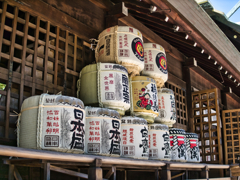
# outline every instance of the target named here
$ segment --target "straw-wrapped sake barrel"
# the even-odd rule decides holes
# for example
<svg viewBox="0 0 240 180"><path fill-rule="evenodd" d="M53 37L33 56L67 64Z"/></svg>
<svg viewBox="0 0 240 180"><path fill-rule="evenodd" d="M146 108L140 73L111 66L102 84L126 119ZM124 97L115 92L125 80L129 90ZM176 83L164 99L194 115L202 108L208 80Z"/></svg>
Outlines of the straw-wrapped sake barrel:
<svg viewBox="0 0 240 180"><path fill-rule="evenodd" d="M128 73L134 75L138 74L143 70L144 66L144 53L143 46L142 35L140 31L134 28L126 26L115 26L109 28L105 30L101 33L100 34L98 38L99 39L95 52L96 61L98 62L109 63L115 63L120 64L126 67L128 71Z"/></svg>
<svg viewBox="0 0 240 180"><path fill-rule="evenodd" d="M168 125L170 127L172 127L175 122L176 124L176 114L175 99L173 91L170 89L164 88L160 88L162 89L158 89L158 99L159 115L155 118L155 122L158 123L160 123Z"/></svg>
<svg viewBox="0 0 240 180"><path fill-rule="evenodd" d="M149 159L163 160L167 160L170 161L171 159L171 151L169 133L169 129L167 125L159 124L150 124L148 125L149 141Z"/></svg>
<svg viewBox="0 0 240 180"><path fill-rule="evenodd" d="M83 101L85 105L99 107L109 108L118 111L120 115L124 115L126 110L130 109L130 98L129 91L128 74L126 68L122 66L117 64L107 63L99 63L95 64L92 64L84 67L80 73L80 78L78 81L78 91L77 96Z"/></svg>
<svg viewBox="0 0 240 180"><path fill-rule="evenodd" d="M117 157L120 156L120 151L121 151L120 147L121 135L121 125L120 116L118 112L117 111L104 108L90 107L86 107L86 129L85 152L91 154L95 154L109 156L113 156Z"/></svg>
<svg viewBox="0 0 240 180"><path fill-rule="evenodd" d="M187 157L187 161L190 162L200 162L200 153L198 141L198 135L194 133L186 133L186 141Z"/></svg>
<svg viewBox="0 0 240 180"><path fill-rule="evenodd" d="M135 76L130 79L130 85L131 101L131 105L130 110L132 115L141 117L147 120L148 123L153 123L155 118L158 116L158 106L157 102L158 102L157 92L157 88L154 79L144 76Z"/></svg>
<svg viewBox="0 0 240 180"><path fill-rule="evenodd" d="M182 129L173 128L169 130L170 137L171 155L171 160L176 161L185 162L187 161L186 146L186 134L184 130Z"/></svg>
<svg viewBox="0 0 240 180"><path fill-rule="evenodd" d="M121 143L122 148L121 155L123 157L127 157L137 159L148 159L149 154L148 145L148 129L147 122L145 119L137 117L128 116L121 118L122 126L121 130L122 134L122 138Z"/></svg>
<svg viewBox="0 0 240 180"><path fill-rule="evenodd" d="M167 62L166 57L165 51L163 47L157 44L153 43L144 43L144 70L142 71L142 75L145 75L155 79L157 87L162 87L167 80L168 78Z"/></svg>
<svg viewBox="0 0 240 180"><path fill-rule="evenodd" d="M72 97L67 96L57 95L42 94L41 96L33 96L25 99L22 105L21 112L18 121L17 131L18 137L18 146L24 148L41 149L50 150L73 153L84 153L85 126L85 115L84 106L83 102L79 99Z"/></svg>

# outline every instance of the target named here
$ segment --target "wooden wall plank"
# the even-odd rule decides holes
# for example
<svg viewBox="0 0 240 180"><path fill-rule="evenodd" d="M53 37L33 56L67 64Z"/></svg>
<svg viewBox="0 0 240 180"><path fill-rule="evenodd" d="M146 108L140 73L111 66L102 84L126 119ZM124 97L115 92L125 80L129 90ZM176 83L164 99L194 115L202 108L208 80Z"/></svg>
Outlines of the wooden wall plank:
<svg viewBox="0 0 240 180"><path fill-rule="evenodd" d="M68 50L68 45L69 33L70 32L66 31L65 46L65 54L64 63L65 61L64 68L64 83L63 87L64 85L64 90L63 94L66 95L67 85L67 74L66 70L67 72L67 67L68 53L67 48Z"/></svg>
<svg viewBox="0 0 240 180"><path fill-rule="evenodd" d="M49 35L50 27L50 23L51 22L47 21L46 27L45 42L46 40L45 49L44 64L44 93L48 92L47 91L47 86L46 88L47 81L47 77L48 71L47 73L48 69L48 56L49 40Z"/></svg>
<svg viewBox="0 0 240 180"><path fill-rule="evenodd" d="M7 4L4 0L3 4L1 18L1 22L0 26L1 24L0 35L0 53L2 49L3 36L5 25L6 12L7 8Z"/></svg>
<svg viewBox="0 0 240 180"><path fill-rule="evenodd" d="M59 28L60 27L56 26L56 39L55 44L56 42L55 47L55 60L54 75L54 86L55 92L53 93L58 93L57 91L57 87L58 71L58 62L59 54L58 56L59 44Z"/></svg>

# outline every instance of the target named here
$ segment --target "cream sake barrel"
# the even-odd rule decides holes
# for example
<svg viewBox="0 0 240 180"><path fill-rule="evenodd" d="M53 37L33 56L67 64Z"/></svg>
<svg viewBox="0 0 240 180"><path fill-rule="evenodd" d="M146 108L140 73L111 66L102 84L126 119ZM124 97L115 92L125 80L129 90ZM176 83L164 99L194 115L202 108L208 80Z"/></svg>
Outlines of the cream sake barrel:
<svg viewBox="0 0 240 180"><path fill-rule="evenodd" d="M126 68L122 66L117 64L107 63L99 63L95 64L92 64L84 67L80 73L80 78L77 84L78 88L77 97L81 99L85 105L98 107L109 108L118 111L120 115L124 115L126 110L130 109L130 100L129 87L128 74Z"/></svg>
<svg viewBox="0 0 240 180"><path fill-rule="evenodd" d="M171 149L170 144L169 129L167 125L159 124L149 124L148 127L149 152L149 159L161 160L165 160L170 161L171 159Z"/></svg>
<svg viewBox="0 0 240 180"><path fill-rule="evenodd" d="M198 135L194 133L188 133L187 131L186 136L186 141L187 157L187 161L190 162L200 162L200 153L199 146Z"/></svg>
<svg viewBox="0 0 240 180"><path fill-rule="evenodd" d="M168 125L170 127L172 127L175 122L176 124L176 114L175 99L173 91L171 89L163 88L159 88L158 91L158 100L159 114L155 119L155 123L160 123Z"/></svg>
<svg viewBox="0 0 240 180"><path fill-rule="evenodd" d="M131 103L130 112L131 110L131 115L141 117L147 120L148 123L153 123L155 118L158 116L158 106L157 102L158 102L157 92L157 88L154 79L144 76L137 76L130 78L130 85Z"/></svg>
<svg viewBox="0 0 240 180"><path fill-rule="evenodd" d="M171 155L171 160L176 161L185 162L187 161L186 146L186 134L184 130L182 129L173 128L169 130L170 137Z"/></svg>
<svg viewBox="0 0 240 180"><path fill-rule="evenodd" d="M121 157L125 157L137 159L148 159L149 154L148 145L148 129L147 122L145 119L137 117L130 116L126 116L121 119L121 130L122 134L121 145L122 150L121 153Z"/></svg>
<svg viewBox="0 0 240 180"><path fill-rule="evenodd" d="M155 79L157 87L162 87L167 80L168 78L167 62L166 57L165 51L163 47L158 44L152 43L144 43L144 70L142 71L142 75L145 75Z"/></svg>
<svg viewBox="0 0 240 180"><path fill-rule="evenodd" d="M17 131L18 137L18 145L19 147L36 149L51 150L72 153L84 153L85 127L85 113L84 106L83 102L79 99L73 97L58 95L41 94L43 95L32 96L24 100L21 108L21 112L18 119Z"/></svg>
<svg viewBox="0 0 240 180"><path fill-rule="evenodd" d="M96 61L98 62L109 63L115 63L120 64L126 67L128 71L128 73L132 76L139 74L144 68L144 55L142 35L140 31L132 27L124 26L115 26L109 28L105 30L101 33L99 34L97 48L96 46L95 53Z"/></svg>
<svg viewBox="0 0 240 180"><path fill-rule="evenodd" d="M121 122L119 113L117 111L104 108L90 107L86 107L86 123L85 138L86 136L85 145L85 153L101 155L109 156L118 157L120 156L121 146L120 147L121 135Z"/></svg>

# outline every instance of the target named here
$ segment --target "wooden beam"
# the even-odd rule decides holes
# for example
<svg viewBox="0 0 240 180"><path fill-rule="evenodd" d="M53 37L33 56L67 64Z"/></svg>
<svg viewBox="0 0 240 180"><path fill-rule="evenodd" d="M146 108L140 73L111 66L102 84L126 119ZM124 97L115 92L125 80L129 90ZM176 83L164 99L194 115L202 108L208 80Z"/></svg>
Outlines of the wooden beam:
<svg viewBox="0 0 240 180"><path fill-rule="evenodd" d="M102 168L100 167L102 164L102 160L100 159L95 159L91 166L89 167L88 174L89 180L102 180Z"/></svg>
<svg viewBox="0 0 240 180"><path fill-rule="evenodd" d="M107 173L104 178L109 179L116 169L116 167L114 166L112 166Z"/></svg>
<svg viewBox="0 0 240 180"><path fill-rule="evenodd" d="M22 178L20 174L19 173L18 169L15 167L14 170L14 176L16 180L22 180Z"/></svg>
<svg viewBox="0 0 240 180"><path fill-rule="evenodd" d="M119 21L127 25L127 26L131 26L135 28L140 30L143 36L144 37L151 42L154 43L160 44L164 48L166 53L167 53L176 59L182 62L184 62L185 58L185 56L175 48L172 46L167 42L160 37L155 33L140 22L133 17L129 15L129 16L122 18L119 19Z"/></svg>
<svg viewBox="0 0 240 180"><path fill-rule="evenodd" d="M161 179L167 180L171 180L171 172L169 168L170 168L169 164L165 165L167 166L162 167L161 173L161 177L160 175Z"/></svg>
<svg viewBox="0 0 240 180"><path fill-rule="evenodd" d="M53 171L59 172L65 174L72 176L78 177L86 179L88 179L88 175L83 173L77 172L70 170L62 168L56 166L50 165L50 170Z"/></svg>
<svg viewBox="0 0 240 180"><path fill-rule="evenodd" d="M186 66L190 68L199 66L197 64L197 60L194 58L188 58L190 59L186 59L185 63L184 61L184 66Z"/></svg>
<svg viewBox="0 0 240 180"><path fill-rule="evenodd" d="M44 163L43 168L44 166L44 180L50 180L50 163Z"/></svg>
<svg viewBox="0 0 240 180"><path fill-rule="evenodd" d="M14 180L14 167L16 166L12 165L9 165L8 179L9 180Z"/></svg>
<svg viewBox="0 0 240 180"><path fill-rule="evenodd" d="M111 9L108 13L108 15L113 15L117 17L118 18L119 18L123 17L128 16L128 8L126 7L124 2L120 2L122 3L119 3L113 6Z"/></svg>
<svg viewBox="0 0 240 180"><path fill-rule="evenodd" d="M88 0L90 1L102 9L106 11L108 11L112 8L113 4L110 0Z"/></svg>

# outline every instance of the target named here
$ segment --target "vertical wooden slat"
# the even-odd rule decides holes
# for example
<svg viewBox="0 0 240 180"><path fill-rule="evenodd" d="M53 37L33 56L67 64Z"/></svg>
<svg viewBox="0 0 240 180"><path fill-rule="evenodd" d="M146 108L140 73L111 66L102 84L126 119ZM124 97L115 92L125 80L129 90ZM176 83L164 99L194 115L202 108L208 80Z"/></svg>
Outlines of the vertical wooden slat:
<svg viewBox="0 0 240 180"><path fill-rule="evenodd" d="M208 129L209 137L209 141L210 153L212 150L212 143L211 130L212 126L211 119L211 114L210 116L211 112L210 103L210 97L209 99L210 94L209 92L205 93L207 94L207 102L208 116ZM213 158L213 156L214 156L211 152L210 157L211 161L215 160ZM201 111L203 110L201 109L200 109Z"/></svg>
<svg viewBox="0 0 240 180"><path fill-rule="evenodd" d="M66 95L67 91L67 71L66 73L67 69L67 65L68 53L68 39L69 33L67 30L66 32L65 47L65 59L64 70L65 68L64 75L64 90L63 94Z"/></svg>
<svg viewBox="0 0 240 180"><path fill-rule="evenodd" d="M0 53L2 49L2 47L3 36L5 23L6 14L7 6L7 2L5 1L4 0L3 4L1 18L1 22L0 37Z"/></svg>
<svg viewBox="0 0 240 180"><path fill-rule="evenodd" d="M76 71L76 67L77 57L77 35L74 35L74 57L73 66L73 70ZM72 92L72 96L76 96L76 76L73 76Z"/></svg>
<svg viewBox="0 0 240 180"><path fill-rule="evenodd" d="M49 20L48 22L47 20L46 28L45 43L46 43L45 46L45 50L44 65L44 93L48 92L47 91L47 76L48 72L47 74L48 64L48 56L49 40L50 24Z"/></svg>
<svg viewBox="0 0 240 180"><path fill-rule="evenodd" d="M10 164L9 165L9 169L8 176L8 180L14 180L14 165Z"/></svg>
<svg viewBox="0 0 240 180"><path fill-rule="evenodd" d="M56 30L56 35L55 50L55 61L54 76L54 90L55 92L53 93L58 93L57 90L58 92L57 87L58 71L58 56L59 40L59 28L57 25Z"/></svg>
<svg viewBox="0 0 240 180"><path fill-rule="evenodd" d="M19 111L21 108L22 103L23 101L24 87L24 83L25 67L26 52L27 44L28 30L29 18L29 14L27 11L25 14L24 34L22 45L23 44L22 56L21 73L20 91L19 106Z"/></svg>
<svg viewBox="0 0 240 180"><path fill-rule="evenodd" d="M222 115L223 119L222 122L223 120L223 128L224 136L223 134L224 139L224 143L225 155L225 164L228 164L228 153L227 148L228 150L227 145L227 140L226 125L226 115L225 117L226 113L225 111L222 111Z"/></svg>
<svg viewBox="0 0 240 180"><path fill-rule="evenodd" d="M33 68L32 73L33 74L32 81L33 82L32 87L32 95L35 95L36 79L36 70L37 64L38 46L39 32L40 20L40 19L37 15L36 24L35 35L34 50L33 64Z"/></svg>
<svg viewBox="0 0 240 180"><path fill-rule="evenodd" d="M50 180L50 163L44 163L44 178L42 179L46 180Z"/></svg>
<svg viewBox="0 0 240 180"><path fill-rule="evenodd" d="M12 83L13 69L13 65L14 49L16 34L17 21L18 15L18 8L16 7L14 7L14 17L12 26L11 43L10 48L10 52L8 66L9 73L8 78L7 87L7 91L6 114L5 131L5 138L8 138L9 136L9 125L10 113L10 109L11 91Z"/></svg>

